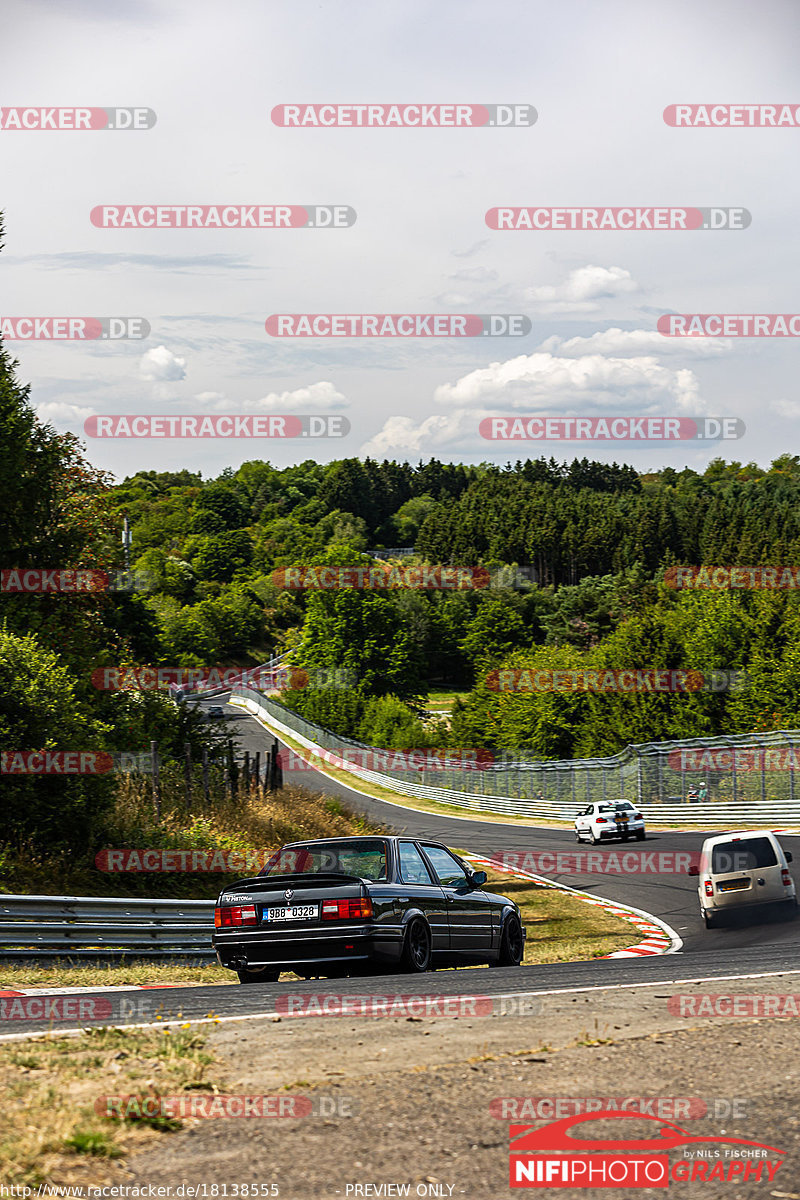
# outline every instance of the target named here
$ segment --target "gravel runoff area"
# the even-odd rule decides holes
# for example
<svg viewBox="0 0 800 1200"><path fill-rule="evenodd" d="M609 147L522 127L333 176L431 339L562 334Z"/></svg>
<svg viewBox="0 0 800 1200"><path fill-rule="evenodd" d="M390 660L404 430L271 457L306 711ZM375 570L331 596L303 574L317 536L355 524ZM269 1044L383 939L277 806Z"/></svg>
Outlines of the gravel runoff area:
<svg viewBox="0 0 800 1200"><path fill-rule="evenodd" d="M769 978L573 992L529 1000L526 1012L509 1000L507 1012L478 1016L272 1018L220 1025L210 1038L228 1094L302 1093L314 1098L314 1115L297 1120L199 1119L127 1161L131 1185L206 1184L206 1194L235 1195L233 1184L274 1183L282 1200L337 1197L448 1196L489 1199L525 1193L509 1187L509 1120L542 1123L560 1114L505 1107L505 1119L496 1116L502 1097L661 1098L649 1111L688 1129L693 1135L738 1137L780 1148L786 1155L772 1181L753 1178L758 1159L749 1160L748 1181L670 1182L669 1189L563 1188L551 1194L605 1200L642 1195L739 1200L800 1198L800 1018L718 1014L730 1006L723 1000L710 1016L700 996L721 995L762 997L759 1011L776 1012L774 997L800 991L800 974ZM654 1124L637 1118L621 1136L618 1122L606 1121L582 1128L586 1137L653 1137ZM692 1098L705 1101L706 1116L686 1115ZM683 1016L669 996L688 995ZM724 1149L712 1141L707 1152L724 1159ZM680 1147L669 1152L672 1165L687 1154ZM713 1161L698 1163L700 1175L713 1168Z"/></svg>

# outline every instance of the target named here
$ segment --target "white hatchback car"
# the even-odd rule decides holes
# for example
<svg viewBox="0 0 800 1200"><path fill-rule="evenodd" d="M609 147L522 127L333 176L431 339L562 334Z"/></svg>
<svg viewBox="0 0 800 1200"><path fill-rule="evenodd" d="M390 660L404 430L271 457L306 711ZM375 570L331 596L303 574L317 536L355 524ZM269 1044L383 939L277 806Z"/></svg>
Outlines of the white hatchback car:
<svg viewBox="0 0 800 1200"><path fill-rule="evenodd" d="M793 855L784 851L775 834L767 830L756 830L714 836L706 839L702 847L699 866L693 865L688 868L688 874L698 876L698 893L701 912L707 929L713 927L724 913L734 909L778 904L789 917L796 913L797 905L795 885L788 867Z"/></svg>
<svg viewBox="0 0 800 1200"><path fill-rule="evenodd" d="M641 840L645 839L645 823L641 812L624 799L592 803L575 817L574 825L576 841L587 840L596 845L601 841L616 838L626 841L631 837Z"/></svg>

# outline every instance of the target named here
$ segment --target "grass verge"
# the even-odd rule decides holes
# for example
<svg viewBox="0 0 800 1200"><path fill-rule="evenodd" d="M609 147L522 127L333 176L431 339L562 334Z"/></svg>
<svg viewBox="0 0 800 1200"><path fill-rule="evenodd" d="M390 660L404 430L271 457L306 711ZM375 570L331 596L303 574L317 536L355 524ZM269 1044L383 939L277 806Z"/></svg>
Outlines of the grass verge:
<svg viewBox="0 0 800 1200"><path fill-rule="evenodd" d="M42 1184L95 1185L125 1181L127 1176L118 1158L182 1125L177 1119L110 1120L96 1113L94 1103L104 1096L176 1095L185 1092L214 1092L220 1085L208 1073L215 1060L206 1048L206 1038L188 1025L169 1030L148 1031L95 1028L73 1037L52 1036L38 1041L0 1044L0 1073L4 1081L0 1096L0 1179L7 1184L36 1187Z"/></svg>
<svg viewBox="0 0 800 1200"><path fill-rule="evenodd" d="M151 963L144 961L113 961L92 964L74 963L67 959L44 965L32 964L0 963L0 990L20 990L30 988L131 986L185 983L214 984L237 982L235 974L213 962L206 965L185 966L180 963Z"/></svg>
<svg viewBox="0 0 800 1200"><path fill-rule="evenodd" d="M633 924L606 912L598 906L584 903L579 898L555 888L538 885L532 881L512 879L507 875L490 872L485 888L509 897L519 906L527 934L525 953L523 961L525 965L586 960L601 957L634 944L642 938Z"/></svg>
<svg viewBox="0 0 800 1200"><path fill-rule="evenodd" d="M181 806L166 806L160 821L156 819L146 787L124 778L94 849L82 860L69 853L37 853L25 847L0 854L0 893L96 895L215 899L223 887L241 878L244 872L110 872L97 869L94 854L102 849L234 851L244 855L272 850L292 840L378 832L380 827L351 812L341 800L292 785L261 797L242 794L217 802L209 812L187 815Z"/></svg>

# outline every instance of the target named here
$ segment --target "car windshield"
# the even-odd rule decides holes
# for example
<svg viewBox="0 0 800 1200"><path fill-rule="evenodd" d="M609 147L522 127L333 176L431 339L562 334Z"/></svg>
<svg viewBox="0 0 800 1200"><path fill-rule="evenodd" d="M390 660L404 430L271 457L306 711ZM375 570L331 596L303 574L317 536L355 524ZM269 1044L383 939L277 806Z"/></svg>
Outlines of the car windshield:
<svg viewBox="0 0 800 1200"><path fill-rule="evenodd" d="M266 865L261 872L261 876L277 876L295 873L322 873L331 872L345 874L374 881L387 879L387 845L382 839L359 839L339 842L299 844L282 848Z"/></svg>
<svg viewBox="0 0 800 1200"><path fill-rule="evenodd" d="M769 837L756 838L719 843L714 846L712 852L712 874L718 874L749 870L756 870L777 865L777 859L773 845Z"/></svg>

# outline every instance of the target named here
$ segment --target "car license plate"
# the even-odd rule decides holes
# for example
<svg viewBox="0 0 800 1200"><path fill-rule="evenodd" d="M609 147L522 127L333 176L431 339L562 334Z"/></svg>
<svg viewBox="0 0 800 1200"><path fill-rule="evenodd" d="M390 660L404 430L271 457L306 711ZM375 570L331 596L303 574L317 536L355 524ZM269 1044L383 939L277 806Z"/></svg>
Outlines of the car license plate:
<svg viewBox="0 0 800 1200"><path fill-rule="evenodd" d="M318 918L319 912L318 904L296 906L272 907L264 910L264 921L270 923L291 921L310 920Z"/></svg>
<svg viewBox="0 0 800 1200"><path fill-rule="evenodd" d="M629 818L625 815L618 815L615 819L617 823L627 823Z"/></svg>
<svg viewBox="0 0 800 1200"><path fill-rule="evenodd" d="M740 890L748 888L750 885L750 880L746 878L744 879L724 881L718 885L720 891L725 891Z"/></svg>

